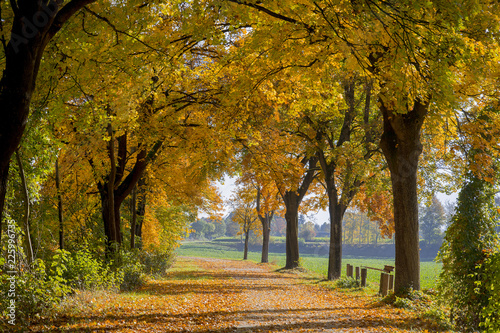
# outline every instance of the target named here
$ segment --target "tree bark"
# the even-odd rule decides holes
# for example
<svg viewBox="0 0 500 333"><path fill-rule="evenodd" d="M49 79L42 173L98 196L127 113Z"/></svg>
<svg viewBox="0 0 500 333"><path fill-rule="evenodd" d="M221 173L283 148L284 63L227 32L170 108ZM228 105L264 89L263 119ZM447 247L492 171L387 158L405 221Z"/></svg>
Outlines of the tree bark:
<svg viewBox="0 0 500 333"><path fill-rule="evenodd" d="M59 245L60 249L64 249L64 232L63 213L63 209L62 196L60 182L60 172L58 163L58 159L56 159L55 166L56 187L57 191L58 207L59 232Z"/></svg>
<svg viewBox="0 0 500 333"><path fill-rule="evenodd" d="M9 167L11 158L18 147L25 129L29 113L29 108L42 57L47 44L66 22L71 17L84 6L96 0L74 0L69 2L61 8L62 1L24 1L13 8L13 21L10 32L10 38L5 49L5 66L0 83L0 216L0 237L1 233ZM43 16L44 24L37 23Z"/></svg>
<svg viewBox="0 0 500 333"><path fill-rule="evenodd" d="M297 195L291 191L284 196L288 196L288 200L285 201L286 209L285 217L286 221L286 269L291 269L295 268L299 266L299 256L298 233L298 212L299 204L297 199Z"/></svg>
<svg viewBox="0 0 500 333"><path fill-rule="evenodd" d="M420 290L419 228L418 219L417 176L418 162L422 149L420 138L421 129L429 107L429 102L416 99L413 106L406 114L397 113L384 100L384 96L380 97L380 109L382 113L384 122L384 130L380 143L382 149L390 170L393 194L395 229L395 266L395 293L402 293L411 288Z"/></svg>
<svg viewBox="0 0 500 333"><path fill-rule="evenodd" d="M331 223L328 266L327 279L330 280L334 280L340 278L341 274L342 256L342 220L347 206L338 202L336 193L335 195L329 196L329 212Z"/></svg>
<svg viewBox="0 0 500 333"><path fill-rule="evenodd" d="M304 165L308 164L308 169L303 177L302 182L297 190L290 190L285 192L282 196L286 209L285 215L286 225L286 269L291 269L299 266L298 226L298 212L300 204L313 180L316 176L316 167L318 160L316 156L305 158L301 161Z"/></svg>
<svg viewBox="0 0 500 333"><path fill-rule="evenodd" d="M136 200L137 202L137 184L136 186L132 192L131 207L131 216L130 237L130 248L133 249L135 248L135 242L137 219Z"/></svg>
<svg viewBox="0 0 500 333"><path fill-rule="evenodd" d="M269 261L269 247L270 235L271 227L272 213L266 213L264 217L259 216L259 218L261 222L263 230L263 240L261 258L261 263L268 263Z"/></svg>
<svg viewBox="0 0 500 333"><path fill-rule="evenodd" d="M268 263L269 261L268 256L269 258L269 243L270 239L271 223L274 213L273 211L262 214L261 209L261 195L260 188L258 188L257 191L256 208L258 215L260 221L262 225L263 234L263 238L261 258L261 263Z"/></svg>
<svg viewBox="0 0 500 333"><path fill-rule="evenodd" d="M115 198L115 191L114 187L116 178L116 165L114 133L111 123L109 123L107 130L110 139L108 143L108 149L110 164L110 172L106 186L107 188L107 202L108 206L107 214L104 218L106 222L110 224L110 233L107 245L114 249L112 251L117 250L113 247L121 245L120 229L117 229L116 219L115 215L116 211ZM119 217L119 211L118 214Z"/></svg>
<svg viewBox="0 0 500 333"><path fill-rule="evenodd" d="M23 189L24 205L25 217L24 221L25 243L25 247L27 252L26 254L28 263L30 264L34 261L33 250L31 240L29 220L30 216L30 204L28 188L25 175L24 170L19 152L19 150L16 150L16 158L19 169L19 173Z"/></svg>
<svg viewBox="0 0 500 333"><path fill-rule="evenodd" d="M146 168L156 157L163 144L162 141L157 141L148 151L145 149L140 150L137 154L134 166L125 178L125 167L127 158L127 135L126 133L117 138L118 144L118 155L116 158L112 129L107 128L111 139L108 148L108 154L110 162L110 172L104 182L98 182L98 188L101 198L102 215L107 241L107 251L113 252L115 249L114 243L118 246L122 245L123 238L121 232L121 224L120 209L122 204L125 199L139 182L143 175ZM139 221L140 226L142 227L142 221Z"/></svg>
<svg viewBox="0 0 500 333"><path fill-rule="evenodd" d="M244 249L244 253L243 260L247 260L248 258L248 250L249 236L250 230L245 230L245 234Z"/></svg>
<svg viewBox="0 0 500 333"><path fill-rule="evenodd" d="M142 248L142 231L144 220L146 209L147 199L147 195L145 178L144 176L139 179L138 186L138 197L137 210L137 214L136 235L139 239L137 243L137 248Z"/></svg>

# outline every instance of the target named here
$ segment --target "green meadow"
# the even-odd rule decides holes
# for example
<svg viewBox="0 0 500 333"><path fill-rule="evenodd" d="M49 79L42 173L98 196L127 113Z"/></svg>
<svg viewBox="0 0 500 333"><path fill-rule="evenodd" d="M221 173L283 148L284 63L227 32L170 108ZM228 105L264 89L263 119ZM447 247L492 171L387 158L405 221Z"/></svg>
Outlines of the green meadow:
<svg viewBox="0 0 500 333"><path fill-rule="evenodd" d="M182 256L203 257L225 259L242 260L243 253L223 244L214 242L191 241L189 242L184 242L176 251L178 255ZM351 263L354 267L361 266L365 266L377 268L383 268L385 264L394 266L394 260L387 258L346 257L342 259L342 276L345 276L346 265ZM441 270L441 264L431 261L421 261L421 288L426 289L435 288L437 279ZM326 278L328 263L327 257L323 256L308 255L301 255L301 266L306 269L319 275ZM280 267L284 267L286 258L284 253L269 253L269 262L274 264ZM379 271L368 269L367 281L374 289L377 285L381 275ZM248 257L250 261L260 262L261 252L249 252Z"/></svg>

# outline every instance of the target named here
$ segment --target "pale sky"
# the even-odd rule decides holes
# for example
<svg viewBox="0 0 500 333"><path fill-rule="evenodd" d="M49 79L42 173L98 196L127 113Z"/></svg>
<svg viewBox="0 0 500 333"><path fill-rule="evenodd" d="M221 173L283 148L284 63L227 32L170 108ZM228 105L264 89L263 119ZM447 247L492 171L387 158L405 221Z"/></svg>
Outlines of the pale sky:
<svg viewBox="0 0 500 333"><path fill-rule="evenodd" d="M236 178L226 177L223 183L215 182L221 194L224 201L229 200L235 187L235 182ZM327 211L321 211L317 212L312 212L307 215L306 220L322 225L325 222L329 222L329 215ZM457 198L458 194L456 193L449 196L443 193L438 193L437 195L439 200L441 201L443 205L448 201L454 202ZM229 213L227 207L224 215Z"/></svg>

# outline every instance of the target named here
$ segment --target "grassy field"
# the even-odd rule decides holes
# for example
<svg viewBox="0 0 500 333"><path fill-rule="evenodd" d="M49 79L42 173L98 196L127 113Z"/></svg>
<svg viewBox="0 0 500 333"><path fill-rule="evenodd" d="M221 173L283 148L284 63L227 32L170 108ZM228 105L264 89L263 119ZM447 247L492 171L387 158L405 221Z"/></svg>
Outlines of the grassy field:
<svg viewBox="0 0 500 333"><path fill-rule="evenodd" d="M204 257L241 260L243 256L242 252L234 250L222 243L202 242L184 242L176 251L178 255L185 256ZM421 287L424 289L435 287L436 281L441 269L441 265L431 261L421 262ZM301 255L301 266L326 278L328 265L327 258L310 255ZM356 258L344 257L342 263L342 276L345 276L345 270L346 264L350 264L354 266L366 266L378 268L383 268L384 265L394 265L394 260L388 259ZM280 267L285 266L285 254L277 253L269 253L269 261ZM380 272L373 270L368 270L367 280L375 289L380 278ZM248 256L251 261L260 262L261 254L258 252L249 252Z"/></svg>

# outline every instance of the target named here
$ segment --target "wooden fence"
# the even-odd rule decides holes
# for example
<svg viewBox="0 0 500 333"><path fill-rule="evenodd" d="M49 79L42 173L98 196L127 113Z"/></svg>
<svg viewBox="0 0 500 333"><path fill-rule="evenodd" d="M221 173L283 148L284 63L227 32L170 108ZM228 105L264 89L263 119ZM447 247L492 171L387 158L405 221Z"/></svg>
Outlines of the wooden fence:
<svg viewBox="0 0 500 333"><path fill-rule="evenodd" d="M365 266L355 267L349 264L347 264L346 271L346 276L353 278L354 276L354 270L356 280L360 280L361 287L366 287L367 271L368 269L380 271L381 273L380 281L379 292L382 296L386 296L390 290L393 290L394 286L394 275L390 273L394 271L394 266L385 265L383 269L376 268Z"/></svg>

